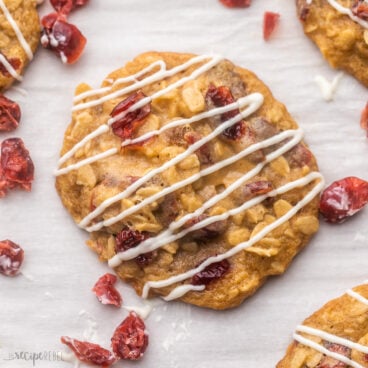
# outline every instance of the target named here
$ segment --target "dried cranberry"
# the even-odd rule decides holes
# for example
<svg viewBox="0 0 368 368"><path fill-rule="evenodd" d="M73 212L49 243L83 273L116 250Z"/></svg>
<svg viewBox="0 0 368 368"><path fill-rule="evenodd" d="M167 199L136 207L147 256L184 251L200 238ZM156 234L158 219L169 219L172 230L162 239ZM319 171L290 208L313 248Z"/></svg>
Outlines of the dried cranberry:
<svg viewBox="0 0 368 368"><path fill-rule="evenodd" d="M24 256L24 252L22 248L18 245L9 240L0 241L0 273L6 276L14 276L18 273L21 266L23 262Z"/></svg>
<svg viewBox="0 0 368 368"><path fill-rule="evenodd" d="M143 355L148 345L149 340L145 325L143 320L135 313L131 312L127 318L117 327L111 340L112 345L112 349L116 356L122 359L129 360L136 360L140 359Z"/></svg>
<svg viewBox="0 0 368 368"><path fill-rule="evenodd" d="M107 273L99 278L92 290L96 295L98 299L102 304L107 305L113 305L117 307L121 307L122 302L122 298L118 290L114 286L118 278L114 274Z"/></svg>
<svg viewBox="0 0 368 368"><path fill-rule="evenodd" d="M63 62L71 64L77 61L80 57L87 41L77 27L67 22L65 17L62 14L52 13L51 14L44 16L41 21L43 28L43 33L41 39L41 43L44 48L50 49L60 56Z"/></svg>
<svg viewBox="0 0 368 368"><path fill-rule="evenodd" d="M112 352L108 350L103 348L99 345L93 343L81 341L69 337L63 336L61 338L61 342L69 347L74 353L79 360L88 364L97 365L101 367L109 367L115 363L116 359Z"/></svg>
<svg viewBox="0 0 368 368"><path fill-rule="evenodd" d="M368 136L368 102L363 110L362 109L360 121L360 125L362 129L366 130L367 138Z"/></svg>
<svg viewBox="0 0 368 368"><path fill-rule="evenodd" d="M202 165L212 164L214 161L213 153L212 153L210 145L207 143L208 144L203 144L196 152L196 154L199 160ZM184 134L184 139L190 146L204 137L199 133L195 131L190 131Z"/></svg>
<svg viewBox="0 0 368 368"><path fill-rule="evenodd" d="M199 272L192 277L191 283L194 285L207 285L213 281L217 280L227 273L228 272L230 268L230 264L228 260L225 259L221 261L213 263L208 266L202 271Z"/></svg>
<svg viewBox="0 0 368 368"><path fill-rule="evenodd" d="M68 15L71 11L75 9L83 6L88 3L88 0L50 0L51 4L57 12L59 12L65 15Z"/></svg>
<svg viewBox="0 0 368 368"><path fill-rule="evenodd" d="M285 156L287 159L291 167L302 167L309 164L312 160L313 157L311 152L304 144L300 143L297 145L285 154Z"/></svg>
<svg viewBox="0 0 368 368"><path fill-rule="evenodd" d="M320 204L320 211L327 221L333 223L339 223L344 221L348 217L353 215L364 207L368 202L368 182L356 177L349 177L333 182L330 186L326 188L322 194Z"/></svg>
<svg viewBox="0 0 368 368"><path fill-rule="evenodd" d="M6 131L8 132L16 129L19 123L21 117L21 113L19 105L15 102L9 99L2 95L0 95L0 131Z"/></svg>
<svg viewBox="0 0 368 368"><path fill-rule="evenodd" d="M135 247L139 245L143 241L149 237L148 233L144 232L140 232L132 229L126 226L121 232L117 234L115 240L116 240L115 251L118 252L123 252L127 250ZM147 265L151 262L153 258L153 252L147 252L149 253L142 254L135 258L137 264L142 267Z"/></svg>
<svg viewBox="0 0 368 368"><path fill-rule="evenodd" d="M255 196L265 194L273 190L273 187L271 182L263 180L259 180L261 181L256 181L245 185L243 191L244 197L247 199L251 198Z"/></svg>
<svg viewBox="0 0 368 368"><path fill-rule="evenodd" d="M352 8L352 13L363 20L367 21L368 19L368 4L363 0L356 0L353 4L351 10Z"/></svg>
<svg viewBox="0 0 368 368"><path fill-rule="evenodd" d="M207 241L212 239L218 236L225 231L227 225L227 221L223 220L224 221L218 221L208 225L200 229L194 231L189 234L194 239L203 241ZM204 220L208 217L205 213L201 215L188 221L187 221L184 227L189 228L200 222Z"/></svg>
<svg viewBox="0 0 368 368"><path fill-rule="evenodd" d="M274 31L279 21L280 16L278 13L270 12L268 12L268 11L264 13L263 26L263 37L265 41L269 40L271 35Z"/></svg>
<svg viewBox="0 0 368 368"><path fill-rule="evenodd" d="M143 123L145 118L150 114L151 110L151 104L149 103L142 107L128 113L124 116L113 123L112 126L113 133L118 136L123 140L132 138L134 133ZM141 91L138 91L128 97L122 101L112 110L111 115L113 118L127 110L132 106L147 96Z"/></svg>
<svg viewBox="0 0 368 368"><path fill-rule="evenodd" d="M18 58L10 58L8 59L5 55L0 52L3 56L9 63L13 68L14 70L18 70L20 68L21 64L21 60ZM11 75L8 71L4 64L0 62L0 73L4 75L6 77L11 77Z"/></svg>
<svg viewBox="0 0 368 368"><path fill-rule="evenodd" d="M340 361L328 356L324 355L321 360L317 367L318 368L346 368L349 366L348 365ZM330 351L339 354L346 357L350 357L351 349L345 346L334 343L326 342L325 341L324 346Z"/></svg>
<svg viewBox="0 0 368 368"><path fill-rule="evenodd" d="M222 107L231 104L235 101L229 88L225 86L216 87L212 84L210 84L206 96L207 105L213 104L216 107ZM222 134L227 138L233 140L238 140L245 135L247 130L244 121L240 121L225 129ZM221 121L224 122L234 117L240 113L239 109L235 109L221 115Z"/></svg>
<svg viewBox="0 0 368 368"><path fill-rule="evenodd" d="M18 187L30 192L34 174L34 166L29 154L29 152L25 147L23 141L19 138L10 138L3 141L1 145L0 172L0 197L5 196L7 189L12 189Z"/></svg>
<svg viewBox="0 0 368 368"><path fill-rule="evenodd" d="M245 8L250 6L251 4L251 0L220 0L221 3L226 6L232 8L236 7L239 8Z"/></svg>

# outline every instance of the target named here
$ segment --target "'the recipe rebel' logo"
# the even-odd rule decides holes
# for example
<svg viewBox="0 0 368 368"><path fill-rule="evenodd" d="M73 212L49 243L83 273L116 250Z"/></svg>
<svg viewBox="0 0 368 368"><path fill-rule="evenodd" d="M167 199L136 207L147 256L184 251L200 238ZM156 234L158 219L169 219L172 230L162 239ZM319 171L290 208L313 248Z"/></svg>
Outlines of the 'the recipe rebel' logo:
<svg viewBox="0 0 368 368"><path fill-rule="evenodd" d="M51 362L49 361L62 361L62 353L58 351L50 351L34 352L20 351L15 352L8 352L5 354L3 353L1 357L3 361L9 361L20 360L27 361L31 362L34 368L38 362L45 361Z"/></svg>

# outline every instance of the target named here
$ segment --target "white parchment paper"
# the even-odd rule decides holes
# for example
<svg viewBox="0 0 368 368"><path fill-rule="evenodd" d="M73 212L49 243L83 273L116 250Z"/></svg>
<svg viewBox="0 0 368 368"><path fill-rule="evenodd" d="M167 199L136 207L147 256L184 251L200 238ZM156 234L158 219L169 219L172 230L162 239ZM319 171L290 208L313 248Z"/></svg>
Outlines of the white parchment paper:
<svg viewBox="0 0 368 368"><path fill-rule="evenodd" d="M90 5L72 14L69 22L76 23L89 40L83 58L75 66L65 66L49 52L40 49L28 70L21 86L27 93L26 97L14 89L7 94L21 104L23 116L19 129L14 133L1 135L1 140L14 135L22 137L31 152L36 168L36 179L31 193L13 192L0 201L0 239L11 239L24 247L26 254L23 275L13 279L0 278L0 368L57 367L69 367L70 363L58 361L57 352L68 351L58 342L61 335L90 340L109 348L109 340L115 328L128 313L123 310L117 310L99 304L90 289L99 276L109 271L84 244L87 237L71 220L56 194L52 172L56 165L64 131L69 121L74 87L83 81L97 87L104 76L142 52L152 50L222 54L237 64L252 70L271 88L275 96L284 103L306 133L306 139L317 157L322 172L328 183L351 174L368 179L368 142L359 126L360 112L367 100L367 90L351 77L344 74L332 102L326 103L313 79L319 74L331 81L338 73L329 67L313 44L303 35L292 0L256 0L249 9L233 10L224 7L216 0L91 0ZM179 303L158 303L146 322L150 335L150 344L144 359L139 363L120 362L117 367L198 368L238 368L243 367L272 368L280 360L291 338L295 326L330 299L368 278L367 209L339 227L322 223L320 231L309 245L295 260L285 275L272 279L251 298L236 309L223 312L204 310ZM278 11L281 15L280 26L271 41L266 43L262 38L262 18L265 10ZM143 305L129 287L119 283L126 305ZM42 359L32 362L32 355L46 352ZM44 4L39 10L43 15L50 10L49 4Z"/></svg>

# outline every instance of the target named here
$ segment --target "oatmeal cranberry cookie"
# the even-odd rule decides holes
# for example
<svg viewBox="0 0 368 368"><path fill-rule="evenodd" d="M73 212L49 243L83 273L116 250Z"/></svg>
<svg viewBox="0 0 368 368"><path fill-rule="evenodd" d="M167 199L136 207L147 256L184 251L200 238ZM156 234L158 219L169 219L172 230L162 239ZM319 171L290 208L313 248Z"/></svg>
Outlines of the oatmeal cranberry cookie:
<svg viewBox="0 0 368 368"><path fill-rule="evenodd" d="M344 295L329 302L311 316L304 321L302 325L298 326L294 335L294 342L290 345L284 358L278 363L277 368L346 368L350 367L361 368L368 367L368 284L363 284L347 291Z"/></svg>
<svg viewBox="0 0 368 368"><path fill-rule="evenodd" d="M77 223L91 234L88 245L143 297L162 295L168 300L179 298L188 303L216 309L235 307L259 288L269 276L283 273L295 255L301 250L318 228L318 193L323 185L315 159L302 140L302 133L283 105L274 99L267 87L252 73L218 56L150 52L139 56L106 78L101 89L93 90L85 83L77 87L72 120L65 134L57 176L56 187L64 205Z"/></svg>
<svg viewBox="0 0 368 368"><path fill-rule="evenodd" d="M298 14L304 29L305 34L318 46L322 54L332 67L344 70L352 75L360 81L363 85L368 86L368 75L366 71L368 66L368 4L363 0L296 0Z"/></svg>
<svg viewBox="0 0 368 368"><path fill-rule="evenodd" d="M36 0L0 0L0 91L6 89L16 80L21 80L21 76L25 67L33 59L33 54L36 50L39 42L40 34L40 29L38 13L36 8L37 4Z"/></svg>

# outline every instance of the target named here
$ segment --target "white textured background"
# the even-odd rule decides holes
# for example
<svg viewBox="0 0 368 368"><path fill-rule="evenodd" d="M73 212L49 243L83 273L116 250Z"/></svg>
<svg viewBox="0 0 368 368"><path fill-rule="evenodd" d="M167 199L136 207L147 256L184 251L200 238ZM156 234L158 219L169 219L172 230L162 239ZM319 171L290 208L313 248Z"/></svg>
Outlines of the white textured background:
<svg viewBox="0 0 368 368"><path fill-rule="evenodd" d="M356 175L368 179L368 142L359 126L360 112L367 99L367 91L348 75L343 77L333 102L325 103L313 79L318 73L330 80L338 73L328 67L313 44L304 36L297 18L293 0L255 0L249 9L231 10L221 6L217 0L91 0L91 4L71 15L70 22L77 24L89 40L83 58L74 66L65 66L51 53L39 50L21 86L28 92L26 97L13 90L7 94L21 104L23 115L21 125L15 133L0 137L21 136L30 150L36 167L36 179L31 193L13 192L0 201L0 239L9 238L25 247L26 259L23 269L25 275L12 279L0 277L0 368L32 368L32 361L5 361L8 356L20 351L33 353L65 350L58 340L62 334L82 339L95 318L97 331L92 340L107 346L115 326L125 317L126 312L100 305L90 290L97 278L108 270L84 244L87 235L77 228L63 208L55 192L52 172L56 164L64 130L68 124L74 87L83 80L96 88L104 76L141 52L155 50L201 53L221 53L238 64L252 70L270 86L276 97L287 105L289 110L305 131L307 140L318 159L320 167L328 182L350 175ZM272 279L250 299L237 309L224 312L216 312L176 303L160 304L146 321L150 334L150 344L143 361L136 364L118 363L120 367L207 368L274 367L283 354L295 326L330 298L340 295L344 290L368 278L367 209L353 219L337 227L322 223L320 231L307 248L297 258L284 276ZM282 23L271 41L266 44L262 38L262 17L265 10L279 11ZM119 283L126 305L138 305L140 301L130 288ZM36 362L36 367L68 367L68 362ZM39 9L43 15L50 9L46 4Z"/></svg>

